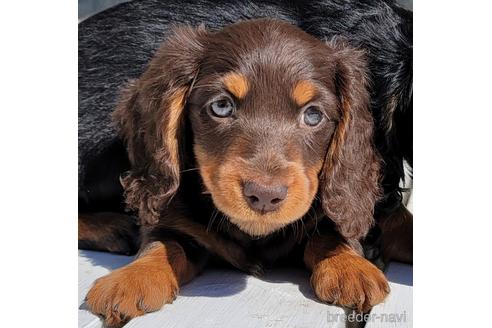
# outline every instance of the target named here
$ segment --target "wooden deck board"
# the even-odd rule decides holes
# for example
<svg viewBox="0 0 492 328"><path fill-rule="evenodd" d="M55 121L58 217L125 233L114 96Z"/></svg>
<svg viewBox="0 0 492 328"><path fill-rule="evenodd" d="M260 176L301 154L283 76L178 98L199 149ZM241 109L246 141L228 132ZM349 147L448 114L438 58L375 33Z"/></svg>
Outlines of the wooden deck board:
<svg viewBox="0 0 492 328"><path fill-rule="evenodd" d="M182 287L179 297L171 304L167 305L161 310L130 321L125 327L130 328L167 327L197 327L197 323L202 328L231 327L245 328L262 327L277 328L346 327L343 318L345 314L341 308L320 303L316 299L309 285L308 273L301 270L275 270L258 279L236 271L215 269L207 271L187 285ZM94 280L131 261L132 257L80 250L79 256L79 328L101 328L102 324L100 319L86 310L83 300ZM390 266L387 275L391 281L392 293L386 302L374 308L372 312L377 314L392 313L404 313L406 321L397 324L375 320L368 322L367 328L384 327L411 327L412 317L412 294L411 267L395 263Z"/></svg>

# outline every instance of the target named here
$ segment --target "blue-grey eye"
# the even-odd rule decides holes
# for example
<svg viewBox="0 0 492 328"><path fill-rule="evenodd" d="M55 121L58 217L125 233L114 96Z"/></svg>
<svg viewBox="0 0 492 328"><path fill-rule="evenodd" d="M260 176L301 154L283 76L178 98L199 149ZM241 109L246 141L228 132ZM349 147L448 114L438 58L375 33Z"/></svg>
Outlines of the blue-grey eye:
<svg viewBox="0 0 492 328"><path fill-rule="evenodd" d="M304 123L309 126L315 126L319 124L322 120L323 118L323 114L315 107L312 106L307 108L304 112L303 117Z"/></svg>
<svg viewBox="0 0 492 328"><path fill-rule="evenodd" d="M213 115L220 118L225 118L231 116L233 113L235 108L234 105L230 99L221 99L211 103L210 108Z"/></svg>

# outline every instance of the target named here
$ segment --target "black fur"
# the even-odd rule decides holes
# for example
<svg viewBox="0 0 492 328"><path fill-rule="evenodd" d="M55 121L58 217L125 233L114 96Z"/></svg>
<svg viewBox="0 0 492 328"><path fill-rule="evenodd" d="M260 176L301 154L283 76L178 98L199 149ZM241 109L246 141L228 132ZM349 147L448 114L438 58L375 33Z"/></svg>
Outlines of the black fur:
<svg viewBox="0 0 492 328"><path fill-rule="evenodd" d="M412 166L412 106L413 102L412 79L412 13L397 6L391 1L382 0L360 1L343 1L327 0L315 1L199 0L170 1L142 0L122 4L94 16L79 24L79 207L84 210L122 210L122 190L119 183L119 175L128 168L128 162L122 146L111 123L110 113L114 110L122 87L130 79L140 76L157 47L166 37L172 26L186 24L195 26L203 24L212 29L249 18L270 17L290 22L319 38L329 40L335 37L345 38L352 45L366 50L369 61L372 86L372 111L376 126L375 143L384 160L384 197L376 209L376 216L389 213L401 204L401 191L397 184L404 177L403 164L404 158ZM92 168L104 168L103 172Z"/></svg>

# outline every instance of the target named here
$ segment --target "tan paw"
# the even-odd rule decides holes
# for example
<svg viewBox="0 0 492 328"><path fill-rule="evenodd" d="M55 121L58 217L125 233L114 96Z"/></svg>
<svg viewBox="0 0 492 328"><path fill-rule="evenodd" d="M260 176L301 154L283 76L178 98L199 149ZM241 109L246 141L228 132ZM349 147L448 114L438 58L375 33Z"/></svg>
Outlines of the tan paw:
<svg viewBox="0 0 492 328"><path fill-rule="evenodd" d="M86 297L86 302L90 310L94 313L104 317L105 324L110 327L121 327L132 318L143 315L144 313L159 310L165 303L171 303L176 297L178 290L178 285L175 277L170 268L166 268L164 264L161 268L152 267L136 262L119 269L118 269L96 281Z"/></svg>
<svg viewBox="0 0 492 328"><path fill-rule="evenodd" d="M355 254L342 254L334 257L325 259L318 263L313 269L311 280L311 284L317 297L322 301L342 306L356 309L362 312L366 312L375 305L382 302L391 290L383 273L371 263L365 259Z"/></svg>

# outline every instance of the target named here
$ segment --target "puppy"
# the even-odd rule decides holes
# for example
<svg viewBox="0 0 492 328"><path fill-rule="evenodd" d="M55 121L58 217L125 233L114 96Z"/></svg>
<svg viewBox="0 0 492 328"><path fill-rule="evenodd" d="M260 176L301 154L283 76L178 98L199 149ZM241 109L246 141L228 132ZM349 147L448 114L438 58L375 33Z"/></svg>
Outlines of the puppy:
<svg viewBox="0 0 492 328"><path fill-rule="evenodd" d="M311 284L317 297L322 301L366 311L383 300L390 290L382 272L362 257L359 241L373 224L374 205L379 196L380 162L373 145L373 123L369 108L365 60L362 52L336 42L324 43L286 22L263 19L236 23L216 32L187 27L177 29L159 49L141 77L127 88L114 115L119 132L126 145L131 168L122 179L127 206L137 212L140 223L140 248L135 261L96 281L86 298L89 309L104 317L108 326L120 326L130 319L158 309L176 298L180 286L190 281L212 260L221 260L248 273L256 274L282 260L295 261L297 255L311 272ZM88 229L83 229L86 240L92 239Z"/></svg>
<svg viewBox="0 0 492 328"><path fill-rule="evenodd" d="M412 12L401 8L391 0L375 0L369 1L347 0L342 1L326 0L297 1L259 0L224 0L220 1L200 0L140 0L123 3L79 23L79 210L88 212L109 211L123 212L123 190L119 181L120 174L130 169L125 146L112 125L110 117L115 108L122 85L129 80L140 76L158 47L169 33L172 26L186 24L197 26L203 23L208 27L216 30L237 21L263 17L277 18L289 22L321 40L330 40L335 37L342 37L354 47L365 50L368 63L368 76L370 81L371 111L375 125L373 140L382 159L381 182L384 194L375 206L376 225L362 241L371 258L381 256L385 261L394 260L412 263L412 216L403 205L399 183L404 177L403 163L404 159L412 166L412 117L413 113L412 62ZM122 234L134 234L135 227L128 226ZM118 247L121 252L135 252L132 244L125 249ZM81 247L95 246L82 240Z"/></svg>

